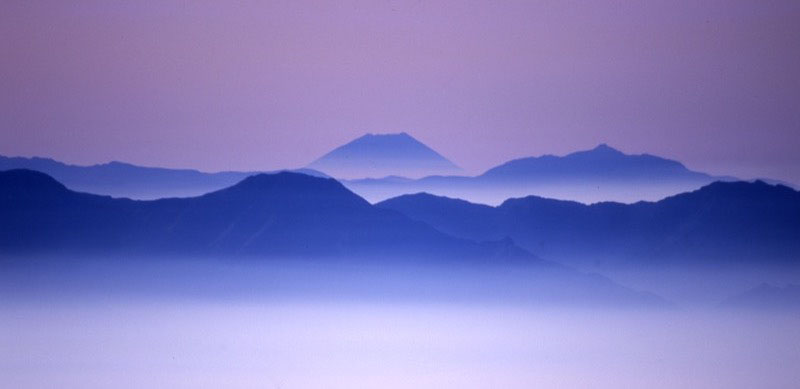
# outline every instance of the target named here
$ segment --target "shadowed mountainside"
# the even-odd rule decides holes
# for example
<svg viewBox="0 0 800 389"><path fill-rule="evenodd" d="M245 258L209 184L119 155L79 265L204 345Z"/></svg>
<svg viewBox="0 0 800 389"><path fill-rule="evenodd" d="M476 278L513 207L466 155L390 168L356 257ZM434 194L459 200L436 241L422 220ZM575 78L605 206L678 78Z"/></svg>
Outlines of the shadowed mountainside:
<svg viewBox="0 0 800 389"><path fill-rule="evenodd" d="M731 295L761 282L782 283L800 283L800 193L784 186L757 182L716 182L698 190L673 196L657 202L584 204L532 196L505 201L502 205L494 207L426 194L406 195L375 204L380 207L397 210L451 235L477 240L511 238L519 245L538 255L586 271L596 271L628 286L649 290L678 303L692 305L714 305Z"/></svg>
<svg viewBox="0 0 800 389"><path fill-rule="evenodd" d="M753 183L743 182L716 182L695 191L672 196L657 202L641 202L633 204L599 203L591 205L532 196L508 200L495 207L426 194L406 195L376 204L382 208L397 210L412 218L426 222L449 234L471 239L498 239L509 237L522 246L539 255L567 263L576 264L594 261L601 266L638 265L649 266L670 263L796 263L800 252L800 193L790 188L758 181Z"/></svg>
<svg viewBox="0 0 800 389"><path fill-rule="evenodd" d="M491 242L477 242L447 235L422 222L413 220L395 211L375 207L351 192L335 180L287 172L251 176L234 186L198 197L140 201L74 192L44 173L27 170L0 171L0 254L5 257L20 258L36 255L78 256L98 254L101 258L144 257L197 258L201 257L299 259L350 261L386 265L414 263L449 267L453 270L475 266L519 267L532 274L528 281L510 289L524 287L524 296L546 301L592 302L655 305L664 306L663 300L622 287L601 276L584 274L563 266L542 260L506 240Z"/></svg>
<svg viewBox="0 0 800 389"><path fill-rule="evenodd" d="M137 201L73 192L49 176L34 171L13 170L0 173L0 194L3 224L0 244L9 249L98 249L156 251L165 250L169 252L305 256L330 256L363 254L468 257L487 257L500 252L534 258L509 244L480 244L447 236L421 222L411 220L394 211L375 208L334 180L294 173L262 174L249 177L234 186L198 197Z"/></svg>

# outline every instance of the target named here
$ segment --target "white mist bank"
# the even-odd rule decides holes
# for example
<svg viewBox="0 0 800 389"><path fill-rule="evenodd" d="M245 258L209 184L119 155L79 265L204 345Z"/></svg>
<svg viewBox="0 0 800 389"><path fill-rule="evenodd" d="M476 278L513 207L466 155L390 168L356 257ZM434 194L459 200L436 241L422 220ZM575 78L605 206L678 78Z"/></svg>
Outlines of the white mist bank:
<svg viewBox="0 0 800 389"><path fill-rule="evenodd" d="M800 312L735 309L686 309L660 305L600 278L567 276L538 267L475 266L349 262L181 260L134 258L17 258L5 259L0 276L0 387L19 388L311 388L433 388L438 389L505 388L786 388L800 381ZM606 293L594 300L589 293Z"/></svg>
<svg viewBox="0 0 800 389"><path fill-rule="evenodd" d="M434 388L438 389L501 388L787 388L800 382L800 316L783 314L753 315L740 312L696 313L598 309L538 309L529 307L447 304L400 303L388 304L342 302L161 302L157 301L53 302L7 302L0 303L0 379L3 387L26 388L213 388Z"/></svg>
<svg viewBox="0 0 800 389"><path fill-rule="evenodd" d="M730 297L738 295L762 284L781 286L789 284L800 284L800 265L795 264L779 265L737 264L727 264L723 266L710 264L695 266L691 265L655 266L651 267L643 266L620 267L615 269L588 266L582 269L586 271L598 272L623 285L636 289L648 290L676 304L683 309L701 310L716 306Z"/></svg>
<svg viewBox="0 0 800 389"><path fill-rule="evenodd" d="M422 260L387 258L281 260L258 258L164 258L118 256L114 257L56 257L43 258L21 257L0 261L0 294L10 301L161 301L220 302L345 301L384 303L442 303L545 306L634 307L653 309L670 309L672 304L652 294L623 287L602 276L581 273L554 263L535 261L518 263L468 262L456 259Z"/></svg>

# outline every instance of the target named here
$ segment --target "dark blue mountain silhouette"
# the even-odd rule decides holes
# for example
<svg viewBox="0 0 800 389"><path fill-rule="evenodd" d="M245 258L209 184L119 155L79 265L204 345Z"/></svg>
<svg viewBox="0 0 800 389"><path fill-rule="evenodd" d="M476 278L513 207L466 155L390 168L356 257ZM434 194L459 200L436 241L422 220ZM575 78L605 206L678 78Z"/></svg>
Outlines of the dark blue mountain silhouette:
<svg viewBox="0 0 800 389"><path fill-rule="evenodd" d="M607 267L624 264L707 263L794 263L800 250L800 193L790 188L758 181L753 183L743 182L715 182L698 190L673 196L657 202L641 202L633 204L601 203L591 205L532 196L508 200L496 208L464 201L425 194L407 195L381 202L377 206L402 212L408 216L425 222L446 233L470 239L496 239L510 237L523 247L539 255L562 262L580 266L580 261L602 260Z"/></svg>
<svg viewBox="0 0 800 389"><path fill-rule="evenodd" d="M309 168L319 170L340 179L357 178L377 178L389 176L419 177L437 174L455 174L460 172L460 168L430 148L406 133L402 132L395 134L367 134L335 149L309 164Z"/></svg>
<svg viewBox="0 0 800 389"><path fill-rule="evenodd" d="M372 263L418 263L451 266L454 271L464 266L512 266L532 272L531 285L522 285L541 301L571 301L657 305L664 305L663 300L652 295L634 292L597 275L587 275L557 264L539 259L508 240L479 242L450 236L422 222L411 219L396 211L375 207L351 192L335 180L288 172L254 175L233 186L198 197L141 201L74 192L45 174L29 170L0 171L0 254L5 257L36 254L123 258L133 256L162 257L204 257L243 258L368 260Z"/></svg>
<svg viewBox="0 0 800 389"><path fill-rule="evenodd" d="M112 162L104 164L88 166L69 165L50 159L44 158L0 157L0 170L29 169L43 172L50 175L70 188L77 191L138 199L152 199L168 197L182 197L199 195L230 186L257 172L230 172L208 173L187 169L172 169L138 166L121 162ZM312 175L324 176L324 174L308 169L301 169L300 172Z"/></svg>
<svg viewBox="0 0 800 389"><path fill-rule="evenodd" d="M488 258L501 254L536 261L534 257L506 242L481 244L445 235L423 223L411 220L396 212L375 208L334 180L294 173L262 174L252 176L231 187L198 197L138 201L74 192L43 173L27 170L12 170L0 173L0 207L3 223L0 244L7 249L30 250L75 249L101 250L106 249L150 252L203 253L304 256L377 255L389 257L414 255L419 257Z"/></svg>
<svg viewBox="0 0 800 389"><path fill-rule="evenodd" d="M724 308L740 308L765 310L783 310L800 311L800 285L790 284L783 287L762 283L762 284L742 293L731 297L722 302L720 306Z"/></svg>
<svg viewBox="0 0 800 389"><path fill-rule="evenodd" d="M348 187L373 202L405 194L424 192L488 204L498 204L507 198L527 196L533 194L551 198L568 199L588 203L607 201L635 202L641 200L657 200L673 194L695 189L717 180L733 180L729 177L715 177L689 170L679 162L646 154L630 156L603 144L591 150L577 152L563 156L549 155L512 160L491 169L476 177L450 176L435 176L414 180L385 179L381 180L355 180L343 181Z"/></svg>

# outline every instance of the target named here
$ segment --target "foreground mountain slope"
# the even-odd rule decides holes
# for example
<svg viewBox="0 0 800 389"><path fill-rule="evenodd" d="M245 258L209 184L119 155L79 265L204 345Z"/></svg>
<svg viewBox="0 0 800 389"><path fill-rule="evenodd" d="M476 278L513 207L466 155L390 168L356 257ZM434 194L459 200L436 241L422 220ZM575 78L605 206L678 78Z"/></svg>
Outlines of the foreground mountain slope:
<svg viewBox="0 0 800 389"><path fill-rule="evenodd" d="M516 251L512 246L496 244L480 244L448 236L422 223L411 220L395 212L376 208L349 191L333 179L323 179L295 173L262 174L249 177L234 186L198 197L165 199L152 201L137 201L73 192L47 175L33 171L13 170L0 173L0 208L3 220L0 244L7 248L39 250L52 249L121 249L148 252L163 250L168 252L270 255L322 255L327 256L365 254L432 256L437 254L468 257L490 256L496 251ZM519 257L527 255L521 250L517 250Z"/></svg>
<svg viewBox="0 0 800 389"><path fill-rule="evenodd" d="M309 164L309 168L319 170L337 178L377 178L389 176L419 177L437 174L455 174L460 172L460 168L429 147L404 132L395 134L367 134L335 149Z"/></svg>
<svg viewBox="0 0 800 389"><path fill-rule="evenodd" d="M790 188L758 181L753 183L743 182L716 182L695 191L670 197L657 202L641 202L633 204L601 203L591 205L532 196L508 200L496 208L425 194L398 197L379 203L379 207L400 211L413 218L426 222L447 233L471 239L497 239L508 236L524 247L539 255L574 264L584 261L597 261L609 266L628 264L659 264L679 262L749 262L790 263L800 261L800 193Z"/></svg>
<svg viewBox="0 0 800 389"><path fill-rule="evenodd" d="M755 182L717 182L695 191L678 195L656 202L642 202L633 204L601 203L591 205L532 196L508 200L500 206L493 207L425 194L402 196L376 205L400 211L411 217L428 223L448 234L476 240L511 238L514 242L538 255L586 271L597 271L631 287L648 290L684 305L705 306L714 305L732 295L761 282L800 284L800 193L784 186Z"/></svg>
<svg viewBox="0 0 800 389"><path fill-rule="evenodd" d="M498 282L500 289L487 291L499 296L510 294L544 302L560 301L663 305L663 301L651 295L637 293L596 275L587 275L536 257L507 240L481 243L445 234L422 222L413 220L395 211L375 207L351 192L334 180L295 173L262 174L249 177L234 186L198 197L140 201L73 192L52 178L42 173L26 170L0 171L0 258L27 258L34 255L116 258L192 258L211 257L268 258L276 260L310 259L368 263L389 269L398 264L416 264L439 267L453 273L465 268L517 268L531 275L511 286Z"/></svg>
<svg viewBox="0 0 800 389"><path fill-rule="evenodd" d="M533 194L545 197L572 200L588 203L607 201L634 202L642 200L657 200L673 194L695 189L717 180L730 178L713 176L689 170L679 162L647 154L631 155L623 153L603 143L596 148L561 156L548 155L513 160L490 169L477 177L447 176L433 176L415 180L384 179L380 180L356 180L344 181L348 187L373 202L405 194L424 192L445 196L460 198L474 202L498 205L507 198L528 196Z"/></svg>

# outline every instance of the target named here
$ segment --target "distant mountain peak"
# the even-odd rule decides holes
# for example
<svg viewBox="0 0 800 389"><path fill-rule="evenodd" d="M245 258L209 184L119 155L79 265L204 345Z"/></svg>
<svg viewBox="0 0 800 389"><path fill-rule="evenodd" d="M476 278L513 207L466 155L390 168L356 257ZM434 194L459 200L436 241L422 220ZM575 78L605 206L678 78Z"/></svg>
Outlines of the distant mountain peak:
<svg viewBox="0 0 800 389"><path fill-rule="evenodd" d="M340 146L311 163L307 167L319 170L337 178L378 178L388 176L399 176L416 178L431 175L440 175L455 174L460 172L459 168L440 154L405 132L381 134L368 133Z"/></svg>
<svg viewBox="0 0 800 389"><path fill-rule="evenodd" d="M602 142L593 149L578 151L562 156L551 156L531 157L516 159L491 169L484 173L483 177L497 178L524 177L530 180L551 179L563 180L568 177L573 179L624 180L638 179L655 180L671 179L675 177L688 178L699 180L709 180L708 176L704 174L690 171L680 162L647 154L626 154Z"/></svg>
<svg viewBox="0 0 800 389"><path fill-rule="evenodd" d="M614 148L605 143L601 143L595 147L592 151L599 152L610 152L622 154L622 152L617 149Z"/></svg>
<svg viewBox="0 0 800 389"><path fill-rule="evenodd" d="M399 147L404 145L422 147L430 150L431 152L436 153L435 151L405 132L399 132L397 133L368 133L359 137L344 145L334 150L340 149L346 146L356 144L387 145Z"/></svg>
<svg viewBox="0 0 800 389"><path fill-rule="evenodd" d="M563 158L578 157L583 156L594 157L613 158L617 159L627 157L637 157L634 155L629 155L624 153L616 148L612 147L605 143L601 143L592 149L574 152L563 157Z"/></svg>
<svg viewBox="0 0 800 389"><path fill-rule="evenodd" d="M407 138L412 139L416 141L412 136L405 132L398 132L394 133L368 133L356 139L368 138L372 137L379 138L393 138L391 137L400 138Z"/></svg>

